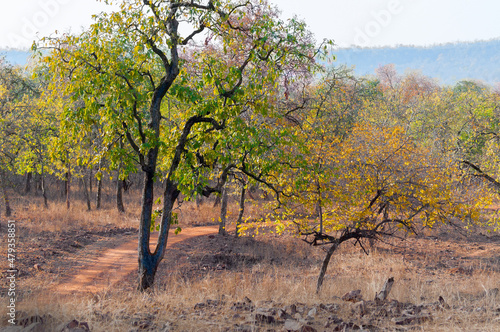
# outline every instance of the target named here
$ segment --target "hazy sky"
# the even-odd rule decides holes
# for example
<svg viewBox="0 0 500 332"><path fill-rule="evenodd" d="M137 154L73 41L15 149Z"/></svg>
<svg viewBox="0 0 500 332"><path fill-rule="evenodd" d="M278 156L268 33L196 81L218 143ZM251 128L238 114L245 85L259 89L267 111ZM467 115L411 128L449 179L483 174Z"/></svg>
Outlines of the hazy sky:
<svg viewBox="0 0 500 332"><path fill-rule="evenodd" d="M304 19L319 40L326 38L334 39L339 46L379 46L405 44L424 45L448 42L482 40L500 37L500 0L494 0L280 0L270 0L282 10L284 17L290 17L295 14ZM79 31L82 26L88 26L92 21L90 16L103 10L108 7L94 0L1 0L0 13L0 47L28 48L36 37L48 35L56 31Z"/></svg>

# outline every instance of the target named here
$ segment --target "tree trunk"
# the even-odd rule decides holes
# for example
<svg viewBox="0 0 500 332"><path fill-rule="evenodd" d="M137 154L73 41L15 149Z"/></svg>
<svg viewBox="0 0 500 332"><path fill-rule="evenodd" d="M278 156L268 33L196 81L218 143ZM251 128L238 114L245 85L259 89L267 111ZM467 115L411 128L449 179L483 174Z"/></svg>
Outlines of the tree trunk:
<svg viewBox="0 0 500 332"><path fill-rule="evenodd" d="M198 209L199 209L203 201L203 197L199 194L197 194L195 199L196 203L197 210Z"/></svg>
<svg viewBox="0 0 500 332"><path fill-rule="evenodd" d="M338 246L337 244L333 244L328 250L322 265L318 279L316 293L319 293L320 290L324 280L324 277L327 271L328 265L330 261L331 257Z"/></svg>
<svg viewBox="0 0 500 332"><path fill-rule="evenodd" d="M375 301L378 303L383 302L387 299L390 292L394 283L394 277L391 277L385 282L383 287L381 291L377 293L376 292Z"/></svg>
<svg viewBox="0 0 500 332"><path fill-rule="evenodd" d="M319 233L322 234L323 232L323 214L322 209L321 202L322 201L318 200L316 207L319 219L319 227L320 225Z"/></svg>
<svg viewBox="0 0 500 332"><path fill-rule="evenodd" d="M32 172L27 172L26 175L25 190L24 190L26 195L27 194L31 192L31 186L32 176Z"/></svg>
<svg viewBox="0 0 500 332"><path fill-rule="evenodd" d="M10 217L12 214L12 208L11 210L10 202L6 186L6 182L5 175L4 171L1 171L0 174L0 183L4 200L5 210L5 217Z"/></svg>
<svg viewBox="0 0 500 332"><path fill-rule="evenodd" d="M84 194L86 200L87 206L87 210L90 211L91 211L91 206L90 195L88 190L87 183L85 176L81 179L82 182Z"/></svg>
<svg viewBox="0 0 500 332"><path fill-rule="evenodd" d="M43 200L44 198L44 206L47 210L48 206L47 197L46 193L45 180L44 169L44 165L42 162L41 167L40 180L40 184Z"/></svg>
<svg viewBox="0 0 500 332"><path fill-rule="evenodd" d="M138 288L140 291L144 291L153 285L155 275L157 267L153 259L154 258L150 250L149 244L150 242L150 235L152 211L154 200L154 172L145 172L145 178L141 206L140 226L139 233L139 246L138 250L139 254L139 284Z"/></svg>
<svg viewBox="0 0 500 332"><path fill-rule="evenodd" d="M47 197L46 190L45 181L44 172L44 168L42 164L42 170L40 184L41 182L41 186L42 196L44 200L44 205L47 210L48 207Z"/></svg>
<svg viewBox="0 0 500 332"><path fill-rule="evenodd" d="M222 195L220 194L218 195L216 195L215 200L213 206L214 208L220 205L221 203Z"/></svg>
<svg viewBox="0 0 500 332"><path fill-rule="evenodd" d="M320 225L319 233L322 234L323 232L323 219L322 204L321 189L320 184L318 178L316 183L317 189L317 194L318 196L316 208L319 219Z"/></svg>
<svg viewBox="0 0 500 332"><path fill-rule="evenodd" d="M124 213L125 211L124 205L123 202L123 182L121 178L120 180L120 175L123 165L122 157L120 157L120 161L119 166L117 172L117 180L116 195L116 199L117 209L120 213ZM123 149L123 138L120 138L119 145L120 145L120 149Z"/></svg>
<svg viewBox="0 0 500 332"><path fill-rule="evenodd" d="M228 195L227 184L225 184L223 188L221 205L219 229L218 234L221 235L225 236L227 234L226 229L227 209L228 199Z"/></svg>
<svg viewBox="0 0 500 332"><path fill-rule="evenodd" d="M145 172L145 179L142 200L142 204L139 234L139 281L138 290L143 291L149 288L153 285L157 268L164 255L168 237L174 204L179 195L176 185L169 180L166 181L163 202L163 211L158 238L158 243L154 252L152 254L149 246L150 240L151 219L154 200L154 172Z"/></svg>
<svg viewBox="0 0 500 332"><path fill-rule="evenodd" d="M88 177L89 185L89 197L92 197L93 195L93 169L92 166L89 170L89 179Z"/></svg>
<svg viewBox="0 0 500 332"><path fill-rule="evenodd" d="M245 196L246 190L244 182L242 185L240 196L239 207L239 211L238 218L236 222L236 237L239 237L240 235L240 231L239 229L242 222L245 206Z"/></svg>
<svg viewBox="0 0 500 332"><path fill-rule="evenodd" d="M118 171L118 175L116 193L116 200L117 208L120 213L124 213L125 211L124 205L123 202L123 182L119 177L119 172L121 171Z"/></svg>
<svg viewBox="0 0 500 332"><path fill-rule="evenodd" d="M98 211L101 207L102 195L102 177L98 179L97 185L96 202L96 208Z"/></svg>
<svg viewBox="0 0 500 332"><path fill-rule="evenodd" d="M65 189L66 199L66 204L68 211L70 208L70 198L71 180L71 175L70 171L67 171L66 174L65 185L66 191Z"/></svg>

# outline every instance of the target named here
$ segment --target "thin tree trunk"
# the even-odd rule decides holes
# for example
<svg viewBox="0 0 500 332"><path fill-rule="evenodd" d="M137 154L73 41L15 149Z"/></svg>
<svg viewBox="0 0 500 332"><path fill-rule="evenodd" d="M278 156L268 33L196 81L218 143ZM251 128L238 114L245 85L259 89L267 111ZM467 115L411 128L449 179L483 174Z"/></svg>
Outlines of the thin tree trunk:
<svg viewBox="0 0 500 332"><path fill-rule="evenodd" d="M239 206L239 211L238 218L236 222L236 237L239 237L240 235L240 231L239 229L242 222L244 212L245 208L245 196L246 190L245 185L243 182L240 195Z"/></svg>
<svg viewBox="0 0 500 332"><path fill-rule="evenodd" d="M328 265L330 261L331 257L338 246L337 244L333 244L328 250L322 265L318 279L316 293L319 293L320 290L324 280L324 277L327 271Z"/></svg>
<svg viewBox="0 0 500 332"><path fill-rule="evenodd" d="M5 175L4 171L1 171L0 174L0 183L4 200L5 210L5 217L10 217L12 214L12 210L10 204L10 202L6 186L6 182Z"/></svg>
<svg viewBox="0 0 500 332"><path fill-rule="evenodd" d="M317 186L317 192L318 198L316 207L320 223L320 227L319 232L321 235L323 232L323 218L322 205L321 188L319 182L319 180L318 179L316 184Z"/></svg>
<svg viewBox="0 0 500 332"><path fill-rule="evenodd" d="M97 174L97 184L96 203L96 208L98 211L101 207L102 195L102 183L103 175L101 169L102 164L102 160L99 161L99 162Z"/></svg>
<svg viewBox="0 0 500 332"><path fill-rule="evenodd" d="M123 161L121 156L119 166L117 172L117 180L116 195L116 199L117 209L120 213L124 213L125 211L124 205L123 202L123 182L120 178L120 174L123 166ZM121 138L119 142L120 148L121 149L123 149L123 139Z"/></svg>
<svg viewBox="0 0 500 332"><path fill-rule="evenodd" d="M320 199L317 203L316 207L319 219L320 224L318 225L320 226L319 233L322 234L323 232L323 214L322 209L321 202Z"/></svg>
<svg viewBox="0 0 500 332"><path fill-rule="evenodd" d="M117 186L116 191L116 200L117 208L120 213L124 213L125 211L124 205L123 202L123 182L119 177L120 170L118 170Z"/></svg>
<svg viewBox="0 0 500 332"><path fill-rule="evenodd" d="M45 183L44 170L44 166L42 163L41 170L41 177L40 182L42 194L42 196L44 200L44 205L47 210L48 206L46 191Z"/></svg>
<svg viewBox="0 0 500 332"><path fill-rule="evenodd" d="M98 211L101 207L102 195L102 177L98 179L97 186L96 203L96 208Z"/></svg>
<svg viewBox="0 0 500 332"><path fill-rule="evenodd" d="M221 203L222 195L220 194L218 195L216 195L215 200L213 206L214 208L220 205Z"/></svg>
<svg viewBox="0 0 500 332"><path fill-rule="evenodd" d="M32 172L27 172L26 175L25 190L25 194L27 194L31 192L31 186L32 176Z"/></svg>
<svg viewBox="0 0 500 332"><path fill-rule="evenodd" d="M92 197L93 195L93 169L92 166L89 170L89 180L88 178L89 184L89 197Z"/></svg>
<svg viewBox="0 0 500 332"><path fill-rule="evenodd" d="M85 176L81 179L82 182L84 194L86 200L87 206L87 210L90 211L91 211L91 204L90 195L87 186L87 182Z"/></svg>
<svg viewBox="0 0 500 332"><path fill-rule="evenodd" d="M68 211L70 208L70 200L71 182L71 175L70 171L67 171L66 174L66 181L65 185L66 191L66 204Z"/></svg>
<svg viewBox="0 0 500 332"><path fill-rule="evenodd" d="M225 236L227 234L226 229L227 209L228 199L228 195L227 184L225 184L223 188L221 205L219 229L218 234L221 235Z"/></svg>

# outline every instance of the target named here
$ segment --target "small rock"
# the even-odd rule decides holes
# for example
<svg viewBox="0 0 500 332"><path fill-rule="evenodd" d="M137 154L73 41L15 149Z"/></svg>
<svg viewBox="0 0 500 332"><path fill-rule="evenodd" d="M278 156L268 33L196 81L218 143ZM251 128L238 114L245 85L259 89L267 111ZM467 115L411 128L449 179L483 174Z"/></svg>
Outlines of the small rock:
<svg viewBox="0 0 500 332"><path fill-rule="evenodd" d="M316 308L312 308L308 313L308 315L306 316L313 318L315 317L317 313L317 309Z"/></svg>
<svg viewBox="0 0 500 332"><path fill-rule="evenodd" d="M291 315L293 316L296 312L297 314L297 308L295 304L291 304L293 305L290 305L286 307L285 306L285 311Z"/></svg>
<svg viewBox="0 0 500 332"><path fill-rule="evenodd" d="M342 296L342 300L345 301L353 302L357 302L362 300L361 290L354 290L352 291L351 291Z"/></svg>
<svg viewBox="0 0 500 332"><path fill-rule="evenodd" d="M331 313L337 312L340 308L338 304L320 304L320 306L319 306L321 309Z"/></svg>
<svg viewBox="0 0 500 332"><path fill-rule="evenodd" d="M328 320L325 326L327 328L332 326L332 324L338 324L336 325L343 323L343 320L335 316L332 316L328 317Z"/></svg>
<svg viewBox="0 0 500 332"><path fill-rule="evenodd" d="M439 300L439 306L443 309L448 309L446 310L450 309L450 306L447 304L442 296L439 296L438 302Z"/></svg>
<svg viewBox="0 0 500 332"><path fill-rule="evenodd" d="M284 328L287 331L300 331L303 326L302 324L295 320L288 319L285 321Z"/></svg>
<svg viewBox="0 0 500 332"><path fill-rule="evenodd" d="M278 309L278 310L277 314L278 318L285 320L291 318L292 316L288 314L285 310L281 309Z"/></svg>
<svg viewBox="0 0 500 332"><path fill-rule="evenodd" d="M207 306L206 305L205 303L197 303L196 305L195 303L194 309L197 310L201 309Z"/></svg>
<svg viewBox="0 0 500 332"><path fill-rule="evenodd" d="M255 316L255 320L257 323L266 324L272 324L276 323L275 317L262 314L256 314Z"/></svg>
<svg viewBox="0 0 500 332"><path fill-rule="evenodd" d="M78 322L77 320L73 320L68 323L60 325L57 329L58 331L63 332L89 332L90 330L87 322Z"/></svg>

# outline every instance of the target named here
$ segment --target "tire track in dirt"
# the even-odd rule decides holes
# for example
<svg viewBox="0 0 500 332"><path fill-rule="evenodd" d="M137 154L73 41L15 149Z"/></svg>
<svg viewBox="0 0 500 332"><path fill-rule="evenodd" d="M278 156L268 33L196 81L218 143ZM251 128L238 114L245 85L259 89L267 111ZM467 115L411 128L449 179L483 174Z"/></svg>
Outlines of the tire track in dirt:
<svg viewBox="0 0 500 332"><path fill-rule="evenodd" d="M116 247L105 250L100 257L94 259L88 264L80 268L60 283L51 287L53 292L62 295L70 295L80 293L94 293L102 291L109 288L124 278L129 274L137 270L138 266L138 242L137 238L120 245ZM170 231L166 251L172 245L193 237L205 235L214 234L218 231L218 226L203 226L203 227L184 228L181 233L175 235L173 230ZM157 233L151 235L151 248L153 251L157 241Z"/></svg>

